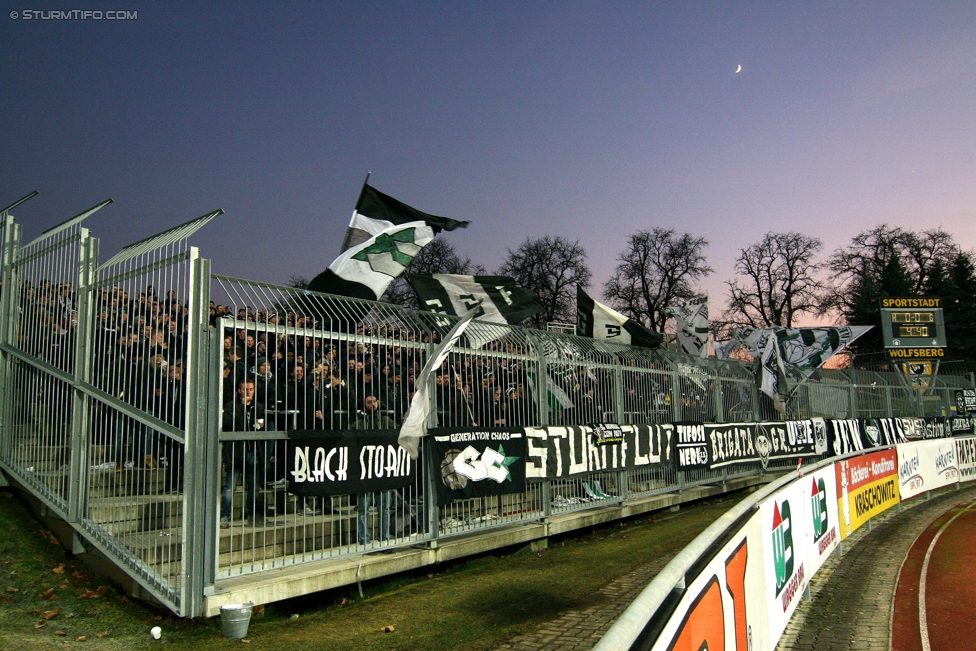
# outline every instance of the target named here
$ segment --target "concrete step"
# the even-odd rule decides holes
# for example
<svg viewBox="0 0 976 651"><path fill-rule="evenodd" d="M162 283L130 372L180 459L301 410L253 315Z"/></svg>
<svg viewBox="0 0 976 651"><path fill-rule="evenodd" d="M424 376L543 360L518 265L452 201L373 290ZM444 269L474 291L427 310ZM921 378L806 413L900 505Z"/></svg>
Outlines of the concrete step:
<svg viewBox="0 0 976 651"><path fill-rule="evenodd" d="M183 499L182 494L162 494L158 495L134 496L91 499L88 510L88 519L97 524L114 535L126 532L132 532L168 529L182 525Z"/></svg>
<svg viewBox="0 0 976 651"><path fill-rule="evenodd" d="M138 532L120 532L116 534L112 534L115 539L148 565L155 565L163 563L171 563L180 559L182 554L182 526L169 528Z"/></svg>
<svg viewBox="0 0 976 651"><path fill-rule="evenodd" d="M221 554L242 550L252 550L261 548L300 549L304 552L313 549L326 549L343 544L348 544L356 526L355 514L337 515L297 516L292 514L286 516L266 517L263 527L232 520L230 529L219 529L219 550ZM377 520L374 513L371 520ZM374 529L377 522L373 522Z"/></svg>

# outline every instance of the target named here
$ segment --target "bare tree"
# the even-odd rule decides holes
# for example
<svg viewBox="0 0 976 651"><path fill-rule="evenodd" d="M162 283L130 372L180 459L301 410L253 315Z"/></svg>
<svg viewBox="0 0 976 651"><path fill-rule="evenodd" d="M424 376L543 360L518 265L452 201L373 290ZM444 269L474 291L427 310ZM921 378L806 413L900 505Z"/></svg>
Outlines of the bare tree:
<svg viewBox="0 0 976 651"><path fill-rule="evenodd" d="M626 249L620 254L614 274L605 284L603 296L612 306L634 319L663 333L668 317L666 309L680 299L689 299L698 295L697 283L714 270L706 264L704 249L709 245L705 238L693 236L687 233L678 236L673 229L654 228L650 231L642 230L630 236Z"/></svg>
<svg viewBox="0 0 976 651"><path fill-rule="evenodd" d="M823 302L823 292L821 283L816 276L822 265L815 261L816 254L823 248L822 240L795 232L781 233L768 232L759 242L741 250L734 267L740 278L727 281L730 293L728 306L724 316L727 323L755 327L783 326L793 327L798 314L818 312Z"/></svg>
<svg viewBox="0 0 976 651"><path fill-rule="evenodd" d="M476 275L484 274L485 270L481 265L475 264L468 258L461 258L450 243L441 238L435 238L418 253L400 276L394 279L382 297L382 301L415 309L419 309L416 296L407 279L408 275L421 274L453 274Z"/></svg>
<svg viewBox="0 0 976 651"><path fill-rule="evenodd" d="M542 326L551 321L576 322L575 300L577 283L585 288L590 284L591 272L586 263L586 251L577 241L571 242L560 237L546 236L535 240L528 238L514 251L510 249L506 259L496 273L514 278L518 285L536 291L547 310L531 318L533 325Z"/></svg>
<svg viewBox="0 0 976 651"><path fill-rule="evenodd" d="M917 233L883 224L875 228L861 233L854 237L847 248L835 250L828 262L829 267L837 276L837 289L843 291L845 286L866 274L879 279L897 257L905 271L915 293L925 286L935 261L949 262L961 252L952 235L939 228Z"/></svg>
<svg viewBox="0 0 976 651"><path fill-rule="evenodd" d="M301 289L307 289L311 279L296 273L292 273L289 277L286 283L286 286Z"/></svg>

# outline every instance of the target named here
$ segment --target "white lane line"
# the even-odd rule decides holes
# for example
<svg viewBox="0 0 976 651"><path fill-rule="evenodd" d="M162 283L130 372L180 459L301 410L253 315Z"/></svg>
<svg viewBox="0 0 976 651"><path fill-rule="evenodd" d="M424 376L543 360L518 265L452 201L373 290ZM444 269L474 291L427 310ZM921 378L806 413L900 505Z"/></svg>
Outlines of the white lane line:
<svg viewBox="0 0 976 651"><path fill-rule="evenodd" d="M921 571L919 590L919 626L923 651L931 651L927 626L926 601L925 597L926 587L926 577L930 559L936 544L942 534L955 519L976 505L976 503L972 503L964 509L960 511L951 518L943 525L930 543L926 553Z"/></svg>

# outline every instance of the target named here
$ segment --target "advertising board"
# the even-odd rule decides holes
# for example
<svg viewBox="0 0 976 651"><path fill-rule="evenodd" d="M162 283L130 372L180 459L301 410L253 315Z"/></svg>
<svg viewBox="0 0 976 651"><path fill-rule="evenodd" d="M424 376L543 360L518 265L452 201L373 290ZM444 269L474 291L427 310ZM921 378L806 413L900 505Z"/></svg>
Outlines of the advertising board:
<svg viewBox="0 0 976 651"><path fill-rule="evenodd" d="M902 500L909 499L930 490L959 482L959 473L956 463L956 448L955 441L951 439L921 441L897 445L899 485L899 492Z"/></svg>
<svg viewBox="0 0 976 651"><path fill-rule="evenodd" d="M838 497L838 510L841 521L841 539L843 540L872 517L879 514L897 504L900 499L898 481L897 454L895 449L889 449L837 462L835 466L836 486Z"/></svg>
<svg viewBox="0 0 976 651"><path fill-rule="evenodd" d="M763 531L761 525L761 514L757 512L747 522L715 555L702 571L690 584L652 647L652 651L698 651L702 649L725 649L739 651L772 651L776 645L768 638L766 610Z"/></svg>

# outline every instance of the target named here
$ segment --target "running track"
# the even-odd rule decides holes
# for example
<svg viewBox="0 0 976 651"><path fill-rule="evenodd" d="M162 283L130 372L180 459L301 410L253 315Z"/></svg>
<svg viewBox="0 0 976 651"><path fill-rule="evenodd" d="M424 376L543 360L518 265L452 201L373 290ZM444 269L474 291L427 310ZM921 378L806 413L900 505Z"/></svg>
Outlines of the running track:
<svg viewBox="0 0 976 651"><path fill-rule="evenodd" d="M936 518L915 540L903 564L896 589L892 620L891 651L958 651L976 649L976 500L971 500L957 505ZM924 595L920 589L924 584Z"/></svg>

